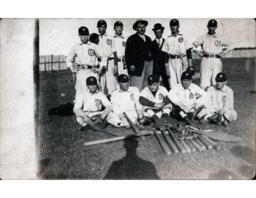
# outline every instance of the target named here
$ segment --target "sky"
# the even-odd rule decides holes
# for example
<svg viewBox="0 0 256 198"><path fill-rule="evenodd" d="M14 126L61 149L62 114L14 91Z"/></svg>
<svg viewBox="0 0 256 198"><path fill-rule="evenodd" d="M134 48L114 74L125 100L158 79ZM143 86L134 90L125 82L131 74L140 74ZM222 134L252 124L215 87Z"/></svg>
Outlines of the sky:
<svg viewBox="0 0 256 198"><path fill-rule="evenodd" d="M90 33L97 32L96 24L99 19L93 18L95 19L40 19L40 55L47 55L51 54L56 55L67 55L73 45L79 41L78 32L78 28L81 26L88 26ZM256 25L254 20L245 18L241 19L234 18L232 19L224 18L226 19L217 19L218 23L217 33L229 44L238 47L256 47ZM180 31L184 36L191 43L201 35L207 33L207 23L209 19L205 18L184 18L180 19ZM124 24L124 29L123 34L127 37L135 33L135 31L131 28L136 19L134 18L122 19L112 18L107 18L107 34L114 35L113 27L114 21L121 20ZM146 19L149 23L147 27L146 34L154 40L154 34L152 30L155 23L160 23L166 28L162 37L166 37L170 34L169 21L172 19L162 18L159 19L155 18Z"/></svg>

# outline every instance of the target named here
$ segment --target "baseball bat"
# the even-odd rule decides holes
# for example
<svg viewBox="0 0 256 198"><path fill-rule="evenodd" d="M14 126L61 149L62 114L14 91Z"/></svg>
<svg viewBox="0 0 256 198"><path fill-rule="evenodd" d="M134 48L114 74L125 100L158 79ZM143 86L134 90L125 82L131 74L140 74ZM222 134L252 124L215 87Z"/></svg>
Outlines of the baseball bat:
<svg viewBox="0 0 256 198"><path fill-rule="evenodd" d="M154 133L160 145L164 152L168 155L172 154L172 152L165 141L164 142L163 136L162 136L154 129L153 128L153 133Z"/></svg>
<svg viewBox="0 0 256 198"><path fill-rule="evenodd" d="M214 149L218 150L222 147L220 145L206 136L202 135L213 147Z"/></svg>
<svg viewBox="0 0 256 198"><path fill-rule="evenodd" d="M170 137L167 131L163 130L162 131L161 130L162 134L164 137L169 146L174 153L179 153L179 151L177 147L173 141Z"/></svg>
<svg viewBox="0 0 256 198"><path fill-rule="evenodd" d="M194 137L194 141L200 145L203 150L206 150L207 149L205 145L201 143L199 139L198 138L197 136L195 139Z"/></svg>
<svg viewBox="0 0 256 198"><path fill-rule="evenodd" d="M200 152L202 152L204 149L193 139L190 140L190 141L193 146Z"/></svg>
<svg viewBox="0 0 256 198"><path fill-rule="evenodd" d="M181 139L179 140L181 144L182 144L185 149L187 153L191 153L191 150L187 144L184 140L185 139Z"/></svg>
<svg viewBox="0 0 256 198"><path fill-rule="evenodd" d="M206 147L208 149L213 149L213 146L201 135L199 135L198 138Z"/></svg>
<svg viewBox="0 0 256 198"><path fill-rule="evenodd" d="M168 128L166 128L169 133L170 136L179 150L183 153L186 153L186 151L182 144L178 141L179 140L175 138L171 130L169 129L171 128L166 127Z"/></svg>
<svg viewBox="0 0 256 198"><path fill-rule="evenodd" d="M195 153L196 149L190 141L190 140L187 139L185 140L188 145L193 153L194 151Z"/></svg>

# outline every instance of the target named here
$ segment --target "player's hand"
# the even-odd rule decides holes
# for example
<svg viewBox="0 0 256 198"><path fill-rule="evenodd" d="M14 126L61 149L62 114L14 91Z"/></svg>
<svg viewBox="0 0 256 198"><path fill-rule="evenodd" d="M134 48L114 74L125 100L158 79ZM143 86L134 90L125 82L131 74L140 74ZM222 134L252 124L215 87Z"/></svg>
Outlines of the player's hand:
<svg viewBox="0 0 256 198"><path fill-rule="evenodd" d="M130 67L130 71L133 72L136 70L135 65L131 65Z"/></svg>
<svg viewBox="0 0 256 198"><path fill-rule="evenodd" d="M78 64L73 64L73 71L76 72L80 71L80 65Z"/></svg>
<svg viewBox="0 0 256 198"><path fill-rule="evenodd" d="M83 117L86 123L90 124L91 126L92 122L92 121L89 116L85 115L83 116L85 117Z"/></svg>
<svg viewBox="0 0 256 198"><path fill-rule="evenodd" d="M164 107L164 103L162 102L160 103L155 103L154 107L159 108L163 108Z"/></svg>
<svg viewBox="0 0 256 198"><path fill-rule="evenodd" d="M170 77L170 75L169 64L167 63L165 64L166 76L169 77Z"/></svg>

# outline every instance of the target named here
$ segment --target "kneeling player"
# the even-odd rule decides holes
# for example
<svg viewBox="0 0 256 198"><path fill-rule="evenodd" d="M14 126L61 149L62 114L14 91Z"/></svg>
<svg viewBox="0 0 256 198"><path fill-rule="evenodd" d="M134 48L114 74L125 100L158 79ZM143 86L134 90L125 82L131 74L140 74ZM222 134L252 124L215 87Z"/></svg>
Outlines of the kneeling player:
<svg viewBox="0 0 256 198"><path fill-rule="evenodd" d="M76 116L76 119L79 125L83 127L87 125L92 123L92 122L91 118L97 115L99 115L102 120L107 119L107 121L111 124L115 124L115 120L111 112L112 108L110 101L107 98L103 93L103 92L99 91L99 88L96 77L91 76L86 79L86 84L88 88L89 92L80 93L77 98L75 102L74 108L73 110Z"/></svg>
<svg viewBox="0 0 256 198"><path fill-rule="evenodd" d="M166 104L164 101L168 94L168 92L166 88L160 85L159 84L159 78L156 77L158 76L150 75L148 78L148 87L145 87L142 91L139 99L140 103L142 106L144 111L143 113L146 118L149 118L154 120L155 122L158 118L165 117L169 116L172 109L172 105L170 104Z"/></svg>
<svg viewBox="0 0 256 198"><path fill-rule="evenodd" d="M218 73L215 79L217 84L208 88L207 93L209 94L210 100L209 104L212 110L213 115L209 118L209 120L215 123L221 123L227 126L229 122L237 119L237 114L235 110L234 109L234 104L233 106L234 100L234 96L233 91L230 87L226 85L227 81L227 77L225 73L222 72Z"/></svg>
<svg viewBox="0 0 256 198"><path fill-rule="evenodd" d="M125 112L126 114L134 124L138 124L139 120L141 120L143 115L142 110L142 108L139 102L139 99L140 93L137 87L130 87L129 84L129 78L126 74L122 74L118 76L118 81L120 88L112 93L111 100L111 101L113 108L113 113L119 118L121 123L119 126L122 127L122 126L126 127L130 127L129 123L124 115Z"/></svg>

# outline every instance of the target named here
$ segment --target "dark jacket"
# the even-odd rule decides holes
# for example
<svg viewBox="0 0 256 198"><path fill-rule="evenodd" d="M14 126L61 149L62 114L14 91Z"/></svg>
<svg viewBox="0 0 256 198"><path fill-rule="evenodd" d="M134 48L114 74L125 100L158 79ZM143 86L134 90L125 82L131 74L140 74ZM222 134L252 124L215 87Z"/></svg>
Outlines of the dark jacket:
<svg viewBox="0 0 256 198"><path fill-rule="evenodd" d="M153 73L157 73L157 74L164 70L165 70L165 63L168 63L168 55L167 53L162 51L162 47L164 42L166 42L164 38L162 43L161 44L159 48L158 44L156 40L152 41L151 46L152 44L151 50L152 48L153 65Z"/></svg>
<svg viewBox="0 0 256 198"><path fill-rule="evenodd" d="M146 43L137 33L132 35L127 39L125 53L125 57L126 63L128 67L128 71L130 75L132 75L141 76L144 66L144 62L145 60L149 61L152 60L151 45L151 38L145 35L146 41ZM133 72L130 71L130 67L131 65L135 65L135 71Z"/></svg>

